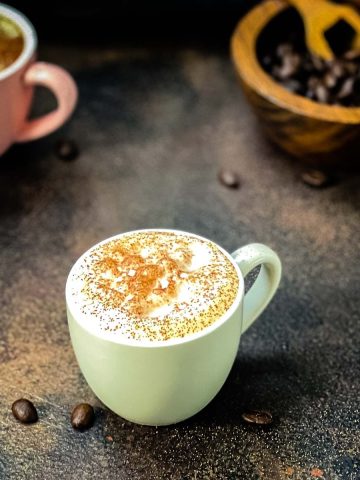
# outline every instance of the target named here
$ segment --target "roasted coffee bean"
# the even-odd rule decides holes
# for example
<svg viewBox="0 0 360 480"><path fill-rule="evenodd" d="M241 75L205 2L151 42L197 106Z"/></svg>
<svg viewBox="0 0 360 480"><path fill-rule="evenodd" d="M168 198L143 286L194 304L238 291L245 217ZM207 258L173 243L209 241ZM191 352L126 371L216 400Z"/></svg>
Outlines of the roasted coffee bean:
<svg viewBox="0 0 360 480"><path fill-rule="evenodd" d="M352 61L355 60L360 60L360 50L348 50L343 56L344 59Z"/></svg>
<svg viewBox="0 0 360 480"><path fill-rule="evenodd" d="M347 62L343 64L346 71L349 75L354 75L358 73L359 71L359 66L355 63L351 62Z"/></svg>
<svg viewBox="0 0 360 480"><path fill-rule="evenodd" d="M89 428L93 425L95 416L93 407L87 403L81 403L74 407L71 416L71 423L74 428L80 430L85 430Z"/></svg>
<svg viewBox="0 0 360 480"><path fill-rule="evenodd" d="M314 76L310 76L307 83L307 86L309 90L315 91L315 90L320 83L320 79L318 77Z"/></svg>
<svg viewBox="0 0 360 480"><path fill-rule="evenodd" d="M305 95L308 99L313 100L315 100L316 99L314 90L307 90Z"/></svg>
<svg viewBox="0 0 360 480"><path fill-rule="evenodd" d="M334 88L336 86L338 78L331 72L327 72L324 76L323 78L323 82L326 87L330 89Z"/></svg>
<svg viewBox="0 0 360 480"><path fill-rule="evenodd" d="M271 413L267 411L255 410L251 410L242 414L242 417L245 422L254 424L263 425L267 425L271 424L273 420L272 417Z"/></svg>
<svg viewBox="0 0 360 480"><path fill-rule="evenodd" d="M342 78L345 74L346 72L343 64L340 60L331 61L329 65L330 71L334 76L338 78Z"/></svg>
<svg viewBox="0 0 360 480"><path fill-rule="evenodd" d="M285 80L291 76L291 72L289 76L288 71L286 68L284 70L283 66L275 66L273 70L272 71L272 75L278 80Z"/></svg>
<svg viewBox="0 0 360 480"><path fill-rule="evenodd" d="M318 84L315 89L315 96L316 98L319 103L327 103L329 99L329 93L326 87L322 84Z"/></svg>
<svg viewBox="0 0 360 480"><path fill-rule="evenodd" d="M324 187L330 183L330 180L328 175L324 172L319 170L311 169L303 172L301 176L303 182L307 185L314 188L319 188Z"/></svg>
<svg viewBox="0 0 360 480"><path fill-rule="evenodd" d="M235 189L239 188L240 184L240 179L238 174L231 170L223 169L219 171L218 177L219 181L226 187Z"/></svg>
<svg viewBox="0 0 360 480"><path fill-rule="evenodd" d="M299 55L291 53L284 55L283 60L282 65L281 65L275 69L275 73L281 80L285 80L296 74L299 68L301 60Z"/></svg>
<svg viewBox="0 0 360 480"><path fill-rule="evenodd" d="M312 76L308 78L307 84L306 97L312 100L317 100L316 90L321 83L319 78L314 76Z"/></svg>
<svg viewBox="0 0 360 480"><path fill-rule="evenodd" d="M292 45L288 43L282 43L277 46L276 51L277 56L281 58L288 54L293 52L293 50L294 50Z"/></svg>
<svg viewBox="0 0 360 480"><path fill-rule="evenodd" d="M32 402L27 399L22 398L15 401L12 405L12 413L16 419L23 423L33 423L38 420L38 416L37 411L35 407Z"/></svg>
<svg viewBox="0 0 360 480"><path fill-rule="evenodd" d="M71 161L75 160L78 156L79 154L79 150L77 145L74 140L68 139L60 139L56 144L55 151L57 156L61 159L65 161Z"/></svg>
<svg viewBox="0 0 360 480"><path fill-rule="evenodd" d="M272 66L271 65L273 61L271 56L269 55L267 55L262 58L262 64L266 67Z"/></svg>
<svg viewBox="0 0 360 480"><path fill-rule="evenodd" d="M339 99L344 99L348 97L353 94L354 88L355 78L353 77L348 77L343 83L337 95L338 100Z"/></svg>
<svg viewBox="0 0 360 480"><path fill-rule="evenodd" d="M299 81L291 79L287 79L289 80L286 80L281 83L283 87L284 87L288 90L294 93L300 93L303 91L303 87Z"/></svg>
<svg viewBox="0 0 360 480"><path fill-rule="evenodd" d="M324 62L321 58L315 55L311 55L311 58L314 68L319 71L322 71L324 68L325 63Z"/></svg>
<svg viewBox="0 0 360 480"><path fill-rule="evenodd" d="M315 72L315 68L313 63L311 55L309 53L305 53L304 57L303 55L302 68L307 72L313 73Z"/></svg>

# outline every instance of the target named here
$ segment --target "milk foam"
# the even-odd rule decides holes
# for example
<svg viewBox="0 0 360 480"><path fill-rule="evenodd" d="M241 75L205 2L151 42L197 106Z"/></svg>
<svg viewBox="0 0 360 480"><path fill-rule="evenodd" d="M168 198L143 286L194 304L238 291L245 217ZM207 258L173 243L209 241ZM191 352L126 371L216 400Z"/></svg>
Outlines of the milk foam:
<svg viewBox="0 0 360 480"><path fill-rule="evenodd" d="M213 243L204 239L178 232L158 231L139 231L122 236L98 245L89 250L74 267L69 277L68 286L72 306L85 321L92 332L106 332L106 336L136 340L160 341L183 337L206 328L223 315L233 304L239 288L239 278L233 265L223 252Z"/></svg>

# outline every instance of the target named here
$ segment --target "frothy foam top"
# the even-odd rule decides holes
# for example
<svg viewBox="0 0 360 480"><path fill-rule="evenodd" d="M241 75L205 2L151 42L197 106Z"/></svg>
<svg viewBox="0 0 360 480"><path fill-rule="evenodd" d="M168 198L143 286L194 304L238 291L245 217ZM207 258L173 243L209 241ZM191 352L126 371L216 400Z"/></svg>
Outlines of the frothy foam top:
<svg viewBox="0 0 360 480"><path fill-rule="evenodd" d="M134 340L162 341L186 336L204 329L222 316L232 305L238 292L239 280L237 273L232 263L214 243L197 237L180 233L155 231L141 231L122 236L96 246L89 250L72 271L68 283L73 306L86 316L86 321L91 323L91 330L102 330L112 337L119 336Z"/></svg>

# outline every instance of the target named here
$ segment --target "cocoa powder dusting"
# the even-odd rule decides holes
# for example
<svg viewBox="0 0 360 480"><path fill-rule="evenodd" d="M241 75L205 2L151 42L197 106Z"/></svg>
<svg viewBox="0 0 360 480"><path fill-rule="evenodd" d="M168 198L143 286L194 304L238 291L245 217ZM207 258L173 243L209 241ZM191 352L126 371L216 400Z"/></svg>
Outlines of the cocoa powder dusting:
<svg viewBox="0 0 360 480"><path fill-rule="evenodd" d="M137 232L101 244L92 249L84 258L79 268L80 272L73 277L80 282L80 286L74 287L72 294L75 303L78 302L82 313L91 315L104 331L124 333L131 339L142 337L151 340L167 340L176 337L180 338L204 328L223 315L230 307L236 297L239 281L237 274L232 264L213 242L169 232Z"/></svg>

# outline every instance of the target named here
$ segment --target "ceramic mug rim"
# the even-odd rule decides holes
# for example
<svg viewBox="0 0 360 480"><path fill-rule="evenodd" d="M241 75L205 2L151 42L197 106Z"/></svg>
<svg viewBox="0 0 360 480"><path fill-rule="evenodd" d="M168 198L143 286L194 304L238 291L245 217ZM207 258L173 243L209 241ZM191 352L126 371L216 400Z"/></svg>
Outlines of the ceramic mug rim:
<svg viewBox="0 0 360 480"><path fill-rule="evenodd" d="M4 80L12 75L24 66L32 57L37 47L37 37L35 29L29 20L18 10L2 3L0 3L0 14L10 19L21 29L24 39L24 46L22 51L18 58L10 65L0 72L0 81Z"/></svg>
<svg viewBox="0 0 360 480"><path fill-rule="evenodd" d="M231 255L223 248L215 242L205 237L192 233L177 229L155 228L145 228L125 232L111 236L95 244L86 250L76 261L73 265L68 275L65 288L66 306L75 322L89 334L99 339L118 345L145 348L161 348L172 347L188 343L204 337L212 333L225 323L231 317L238 307L241 302L244 295L244 279L239 267ZM226 257L234 267L238 277L238 291L232 304L227 311L210 325L199 331L181 338L176 338L168 340L158 340L154 341L146 340L132 340L125 338L109 338L103 331L93 332L86 324L86 316L77 309L75 316L70 293L70 279L73 272L89 251L107 242L129 235L142 232L167 232L186 235L213 243Z"/></svg>

